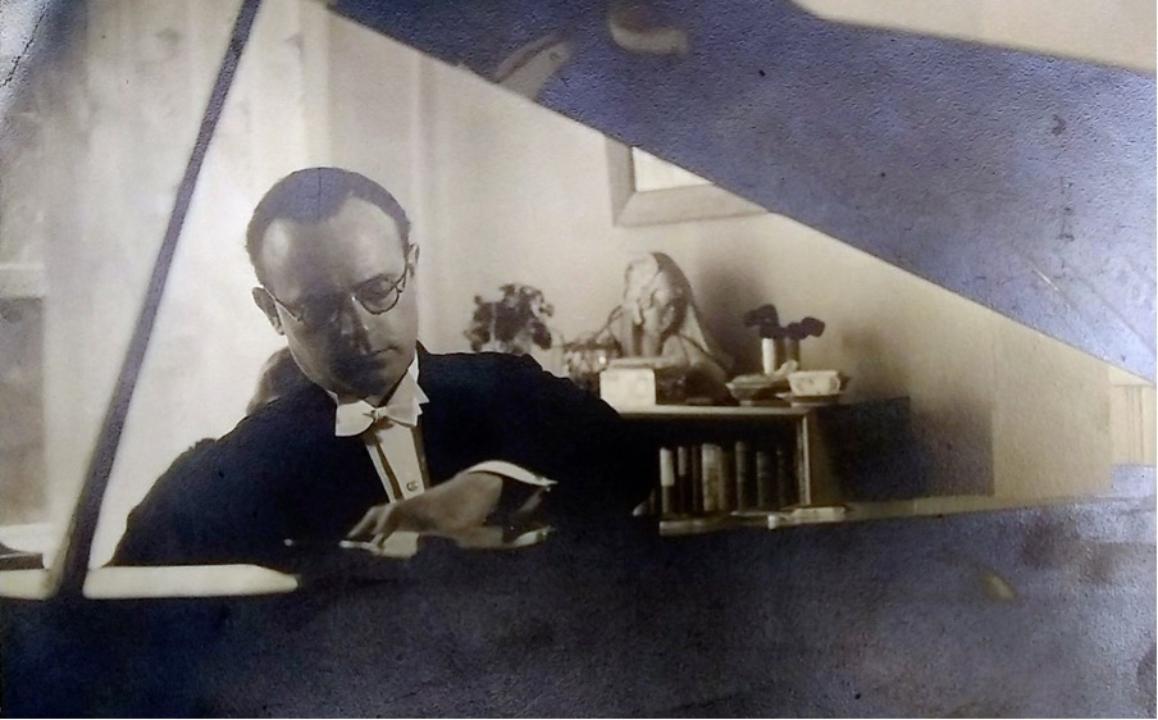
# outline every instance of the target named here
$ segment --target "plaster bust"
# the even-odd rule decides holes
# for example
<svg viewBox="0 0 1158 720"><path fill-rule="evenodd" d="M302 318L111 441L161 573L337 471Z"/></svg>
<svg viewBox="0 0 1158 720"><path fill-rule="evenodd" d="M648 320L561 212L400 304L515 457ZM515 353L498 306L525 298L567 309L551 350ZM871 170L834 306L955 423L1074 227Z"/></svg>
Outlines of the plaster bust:
<svg viewBox="0 0 1158 720"><path fill-rule="evenodd" d="M610 328L623 357L656 358L657 365L674 365L688 369L689 392L714 397L722 395L732 362L703 328L689 282L674 260L664 253L649 253L630 262L626 268L623 301L614 313Z"/></svg>

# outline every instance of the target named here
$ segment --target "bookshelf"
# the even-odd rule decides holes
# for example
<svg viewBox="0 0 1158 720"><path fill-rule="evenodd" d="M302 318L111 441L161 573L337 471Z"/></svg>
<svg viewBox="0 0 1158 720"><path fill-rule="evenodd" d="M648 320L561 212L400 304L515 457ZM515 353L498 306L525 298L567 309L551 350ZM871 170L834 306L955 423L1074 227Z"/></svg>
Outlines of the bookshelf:
<svg viewBox="0 0 1158 720"><path fill-rule="evenodd" d="M815 504L814 465L816 413L822 408L779 406L703 406L659 405L619 410L622 417L636 426L643 438L655 448L659 469L658 482L648 509L659 516L662 535L694 534L743 527L775 528L840 520L842 508Z"/></svg>
<svg viewBox="0 0 1158 720"><path fill-rule="evenodd" d="M814 412L816 408L781 406L711 406L681 405L657 405L620 411L621 417L631 420L666 419L698 419L707 418L727 420L745 420L775 418L799 418Z"/></svg>

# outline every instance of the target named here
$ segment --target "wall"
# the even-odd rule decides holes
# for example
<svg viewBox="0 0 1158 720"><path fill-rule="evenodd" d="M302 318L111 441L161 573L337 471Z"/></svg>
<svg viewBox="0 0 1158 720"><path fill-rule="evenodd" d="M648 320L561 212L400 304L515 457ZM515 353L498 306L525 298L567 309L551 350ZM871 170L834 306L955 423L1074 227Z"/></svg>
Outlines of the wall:
<svg viewBox="0 0 1158 720"><path fill-rule="evenodd" d="M301 166L336 165L360 171L390 187L421 223L416 155L417 55L351 23L331 22L321 5L307 3L263 5L200 178L128 420L94 546L94 565L106 561L123 529L125 517L176 455L200 438L225 435L243 415L263 361L283 344L248 298L255 280L244 252L244 227L260 195L279 178ZM207 47L203 54L206 66L215 69L220 56ZM331 64L331 53L349 64ZM157 418L176 418L175 422L158 423Z"/></svg>
<svg viewBox="0 0 1158 720"><path fill-rule="evenodd" d="M0 524L31 522L42 518L47 500L44 484L45 466L44 427L44 304L43 241L47 220L36 199L44 181L46 118L51 105L49 87L39 87L35 93L27 81L34 68L50 70L59 62L32 33L39 23L50 27L58 18L48 16L45 1L0 5L0 104Z"/></svg>
<svg viewBox="0 0 1158 720"><path fill-rule="evenodd" d="M539 286L556 306L558 327L567 336L598 327L619 296L623 266L635 252L665 251L687 271L709 325L744 369L755 370L758 360L754 335L739 322L743 311L769 300L791 318L812 314L830 323L823 338L807 341L804 352L809 367L837 367L853 377L852 393L864 399L907 395L912 401L919 444L928 461L932 494L989 494L1021 500L1094 492L1109 489L1108 368L1087 356L782 216L770 215L627 229L612 224L603 137L599 134L490 85L466 71L430 62L427 173L432 190L426 206L432 224L422 241L439 272L434 290L441 304L424 318L425 342L437 350L460 350L474 293L493 293L502 282L517 280Z"/></svg>
<svg viewBox="0 0 1158 720"><path fill-rule="evenodd" d="M176 455L200 438L224 435L239 421L253 392L261 364L284 343L249 299L255 280L244 250L244 229L256 202L271 184L294 169L327 161L328 133L314 106L316 89L328 86L326 51L329 41L323 8L311 3L283 4L266 4L258 17L198 182L128 419L95 542L94 562L106 560L123 529L125 516ZM225 47L205 42L198 44L199 72L215 72ZM131 3L109 11L138 11ZM191 119L198 120L202 108L195 106Z"/></svg>
<svg viewBox="0 0 1158 720"><path fill-rule="evenodd" d="M334 7L445 61L492 79L532 38L563 37L573 46L570 60L535 94L537 103L692 170L721 186L1153 381L1154 355L1154 206L1154 78L1130 70L905 32L837 23L814 16L792 2L650 3L653 14L635 20L652 35L686 38L687 53L660 56L634 51L607 32L615 14L606 4L577 4L562 0L504 0L501 14L477 3L407 3L405 12L384 12L373 0L341 0ZM1050 2L1050 11L1079 23L1089 2ZM1116 43L1119 37L1099 34L1098 43Z"/></svg>
<svg viewBox="0 0 1158 720"><path fill-rule="evenodd" d="M194 2L166 2L143 11L134 3L107 3L75 9L76 23L67 37L71 57L44 81L54 86L54 103L45 120L44 163L38 190L39 212L46 219L44 257L46 269L45 402L48 483L52 500L51 517L59 528L67 518L74 491L84 472L142 298L143 292L208 95L217 60L224 51L232 18L228 12L209 16ZM166 422L153 423L164 436Z"/></svg>
<svg viewBox="0 0 1158 720"><path fill-rule="evenodd" d="M852 393L861 398L909 396L934 494L989 496L1007 504L1108 489L1110 450L1106 365L786 218L770 215L630 229L612 225L603 138L599 134L351 23L327 16L320 4L265 4L203 170L126 430L97 541L96 562L110 553L127 512L174 456L198 438L223 434L240 418L261 363L280 342L247 299L253 279L242 250L242 229L260 193L285 172L309 164L337 164L365 172L392 188L412 213L420 257L421 337L433 351L461 350L475 294L490 295L512 279L538 285L557 308L557 328L567 337L598 327L618 300L623 266L635 253L662 249L688 272L709 325L745 371L757 367L756 343L738 319L743 310L769 300L790 316L816 315L829 322L829 332L804 347L808 365L840 368L854 378ZM177 0L147 5L112 1L90 7L70 65L56 75L58 102L45 124L44 204L28 217L46 218L48 277L46 357L46 417L55 521L64 519L72 485L82 475L142 291L229 29L230 13L206 17L197 3Z"/></svg>
<svg viewBox="0 0 1158 720"><path fill-rule="evenodd" d="M465 576L457 563L435 563L395 589L415 594L397 630L437 627L438 643L419 630L415 642L381 643L363 631L399 605L376 585L317 588L332 604L246 602L223 624L215 603L210 637L179 652L157 638L196 629L205 615L168 604L87 604L87 613L42 612L41 603L17 603L4 664L8 686L30 706L169 702L245 715L280 707L418 714L432 706L550 708L733 715L800 714L1033 715L1064 712L1154 715L1153 476L1147 473L1145 498L939 521L890 523L630 547L609 562L590 543L561 554L492 558L494 571ZM749 366L755 362L751 336L734 322L737 307L772 298L796 314L815 311L833 322L831 334L807 347L813 361L847 368L863 395L910 392L930 426L926 443L966 434L975 449L946 448L943 457L992 462L996 492L1010 503L1103 482L1105 465L1104 366L783 218L761 217L627 231L610 226L600 137L364 33L302 17L261 17L247 58L198 194L125 441L104 539L114 538L120 512L184 444L232 424L247 396L259 361L277 342L245 305L248 283L237 232L256 194L285 168L330 159L365 169L409 194L423 240L424 338L442 350L459 347L471 292L487 292L514 270L547 288L568 334L592 327L616 299L621 265L632 252L662 246L687 267L718 334ZM6 241L45 223L50 271L48 359L52 473L63 484L82 469L172 191L223 37L221 24L198 13L202 4L94 3L90 29L78 43L81 63L61 79L43 120L43 175L31 174L25 191L45 203L1 230ZM1114 374L1121 404L1147 405L1152 436L1153 386ZM383 692L380 668L401 654L419 678L391 676L401 692ZM1109 444L1115 458L1144 456L1135 428ZM509 581L520 564L548 593L519 593ZM191 674L181 672L198 650L217 653ZM320 118L310 99L322 95L340 111ZM956 499L941 510L1000 506ZM361 74L374 79L365 85L328 79ZM516 646L541 656L534 663L509 651ZM577 569L584 600L573 614ZM302 661L320 670L302 682ZM690 637L701 651L682 656Z"/></svg>
<svg viewBox="0 0 1158 720"><path fill-rule="evenodd" d="M27 285L27 273L14 274L14 263L44 262L47 280L44 355L44 428L29 407L17 435L44 432L48 506L21 513L18 519L48 519L54 534L63 529L89 458L172 206L239 3L229 0L208 15L192 0L169 0L144 6L127 0L74 8L62 39L67 52L29 84L35 133L5 131L6 164L3 203L3 286ZM94 563L103 562L111 552L128 513L175 456L199 438L224 435L243 414L264 359L283 344L248 298L254 279L243 249L243 228L260 194L285 173L310 164L335 164L363 171L392 187L407 207L419 208L419 199L406 188L419 144L407 134L415 131L417 55L409 52L383 58L391 45L378 35L345 23L332 23L323 5L306 3L266 3L258 17L200 175L130 411L95 541ZM331 74L327 55L332 42L353 62L360 47L366 55L357 74L344 67ZM34 465L41 458L16 457L15 445L5 440L5 462ZM384 101L362 96L361 87L373 87Z"/></svg>
<svg viewBox="0 0 1158 720"><path fill-rule="evenodd" d="M218 3L214 14L192 0L171 0L155 3L111 2L71 7L60 56L28 82L36 134L8 147L21 162L5 164L4 259L44 259L45 288L44 393L47 517L55 533L61 532L87 464L170 212L239 4L233 0ZM242 248L244 225L260 193L287 171L316 161L328 133L308 103L317 87L326 87L325 67L325 9L313 3L269 4L259 18L201 174L127 422L97 538L97 560L107 556L128 512L173 457L198 438L226 433L243 413L261 363L281 343L256 310L245 311L253 278Z"/></svg>
<svg viewBox="0 0 1158 720"><path fill-rule="evenodd" d="M870 26L900 29L923 35L938 35L1024 49L1047 54L1088 59L1096 62L1119 65L1151 73L1155 70L1155 4L1138 0L1101 0L1095 3L1048 0L975 0L965 3L954 0L793 0L807 10L825 18Z"/></svg>

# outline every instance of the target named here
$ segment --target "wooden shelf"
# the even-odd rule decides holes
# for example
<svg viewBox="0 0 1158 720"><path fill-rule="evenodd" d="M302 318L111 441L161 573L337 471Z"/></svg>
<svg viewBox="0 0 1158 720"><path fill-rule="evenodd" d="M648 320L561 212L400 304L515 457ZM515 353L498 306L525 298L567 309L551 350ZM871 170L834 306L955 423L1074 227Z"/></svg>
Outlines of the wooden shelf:
<svg viewBox="0 0 1158 720"><path fill-rule="evenodd" d="M652 406L626 409L619 411L621 416L628 419L755 419L779 417L798 418L803 417L814 411L815 407L769 406L707 406L685 405L658 405Z"/></svg>
<svg viewBox="0 0 1158 720"><path fill-rule="evenodd" d="M772 530L809 525L838 523L848 519L849 508L842 505L828 506L792 506L777 510L746 510L700 516L673 516L660 518L659 533L668 537L700 534L732 529L747 528Z"/></svg>
<svg viewBox="0 0 1158 720"><path fill-rule="evenodd" d="M663 490L661 469L648 511L659 520L660 533L669 537L746 528L772 529L863 519L867 514L854 501L880 497L882 486L897 497L885 495L885 499L909 499L915 496L903 487L895 489L908 478L920 478L918 460L914 455L908 397L877 399L844 399L830 406L731 406L663 405L624 408L620 414L639 434L640 441L656 447L657 465L666 466L668 456L660 454L661 449L676 450L676 490ZM736 441L748 441L746 481L732 491L719 489L715 502L708 502L714 491L704 492L704 481L688 480L689 472L680 469L679 451L715 446L724 448L722 453L714 448L706 456L733 470L722 472L723 482L737 479ZM757 478L752 455L762 448L775 453L774 491ZM697 502L697 486L704 500Z"/></svg>
<svg viewBox="0 0 1158 720"><path fill-rule="evenodd" d="M642 438L654 446L659 458L661 448L677 452L676 465L680 465L678 452L686 448L690 453L684 470L677 470L674 489L665 493L661 486L654 489L653 511L661 515L661 532L668 535L707 532L745 526L767 527L771 517L783 518L783 513L772 512L770 505L793 503L807 507L813 503L811 438L814 433L815 407L796 407L783 405L731 406L678 405L657 405L621 409L620 414L625 420L639 426ZM716 468L711 481L699 475L701 453L708 447L727 447L740 440L749 442L750 453L747 457L745 490L730 485L735 482L736 471L731 465L734 452L723 456L719 450L712 458L731 469ZM718 511L734 504L747 493L752 493L745 505L759 497L767 498L759 502L767 511L726 514ZM767 472L775 473L778 478L760 481L757 469L758 457L768 458ZM705 489L704 483L711 484L722 480L729 488ZM662 484L662 467L655 478Z"/></svg>

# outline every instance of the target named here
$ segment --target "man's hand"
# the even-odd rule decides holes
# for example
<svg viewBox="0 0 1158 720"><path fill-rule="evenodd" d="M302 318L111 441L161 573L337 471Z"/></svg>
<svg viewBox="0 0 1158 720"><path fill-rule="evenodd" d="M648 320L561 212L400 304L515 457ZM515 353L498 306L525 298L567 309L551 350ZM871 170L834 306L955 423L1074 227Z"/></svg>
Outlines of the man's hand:
<svg viewBox="0 0 1158 720"><path fill-rule="evenodd" d="M489 473L461 473L450 480L434 487L422 494L408 499L372 507L347 535L348 539L368 539L370 544L381 548L394 531L403 530L457 540L460 545L471 545L488 517L497 507L502 492L503 480L500 476Z"/></svg>

